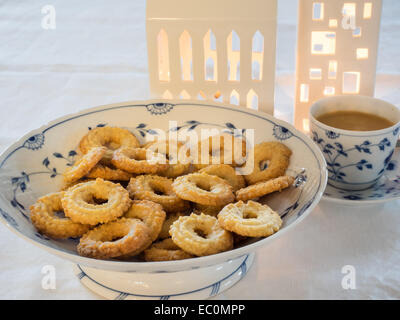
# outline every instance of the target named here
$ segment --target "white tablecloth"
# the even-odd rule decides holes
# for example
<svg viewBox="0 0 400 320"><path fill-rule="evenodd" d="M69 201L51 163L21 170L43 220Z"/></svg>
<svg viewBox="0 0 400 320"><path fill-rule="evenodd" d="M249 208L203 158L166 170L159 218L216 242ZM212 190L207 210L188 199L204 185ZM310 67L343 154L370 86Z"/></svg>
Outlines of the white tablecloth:
<svg viewBox="0 0 400 320"><path fill-rule="evenodd" d="M41 1L0 2L0 108L2 124L0 128L0 152L25 133L59 116L93 106L123 101L149 98L145 34L145 1L50 1L56 10L56 30L41 29L42 7L50 3ZM258 250L255 263L243 280L217 298L224 299L400 299L400 200L380 206L370 207L344 207L322 202L301 224L269 245ZM72 264L48 253L14 235L4 226L0 224L0 299L100 299L81 284L72 272ZM296 20L295 0L279 0L279 15L276 96L276 115L291 122L294 88ZM400 53L398 24L396 20L400 12L400 4L393 0L385 0L378 63L376 95L398 105L400 101L400 66L397 58ZM42 268L47 265L55 266L56 273L56 290L42 290ZM342 289L342 268L347 265L354 266L356 273L356 289Z"/></svg>

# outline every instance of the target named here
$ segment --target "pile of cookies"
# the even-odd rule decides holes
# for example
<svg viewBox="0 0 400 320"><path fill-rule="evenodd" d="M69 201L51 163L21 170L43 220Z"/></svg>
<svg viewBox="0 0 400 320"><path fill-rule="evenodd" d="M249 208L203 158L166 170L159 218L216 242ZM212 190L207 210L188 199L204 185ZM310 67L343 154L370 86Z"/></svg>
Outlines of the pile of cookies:
<svg viewBox="0 0 400 320"><path fill-rule="evenodd" d="M138 260L153 261L178 260L214 254L232 249L247 237L268 237L280 229L283 220L271 208L256 201L259 197L292 186L294 177L284 175L291 157L291 150L280 142L264 142L257 145L246 155L246 140L225 133L211 139L220 139L216 153L208 142L205 150L200 140L196 154L209 153L206 164L184 160L180 155L189 155L184 142L154 141L141 145L138 139L128 130L116 127L99 127L89 131L79 142L80 156L70 168L63 174L65 183L61 191L41 197L30 207L32 224L42 233L55 239L80 238L77 250L80 255L100 259ZM238 152L244 160L225 164L228 154L233 160ZM251 164L252 171L244 175L238 174L240 168Z"/></svg>

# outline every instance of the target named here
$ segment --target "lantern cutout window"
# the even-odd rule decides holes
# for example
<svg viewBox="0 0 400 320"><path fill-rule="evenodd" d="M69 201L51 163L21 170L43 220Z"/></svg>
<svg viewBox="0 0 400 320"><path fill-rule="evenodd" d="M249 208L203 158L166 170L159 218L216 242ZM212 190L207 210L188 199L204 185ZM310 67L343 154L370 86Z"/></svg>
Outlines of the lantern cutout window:
<svg viewBox="0 0 400 320"><path fill-rule="evenodd" d="M313 2L313 20L323 20L324 18L324 3L319 2L315 2L314 4Z"/></svg>
<svg viewBox="0 0 400 320"><path fill-rule="evenodd" d="M185 90L183 90L180 94L179 98L182 99L189 99L191 98L189 93Z"/></svg>
<svg viewBox="0 0 400 320"><path fill-rule="evenodd" d="M189 1L173 0L148 0L146 10L146 24L150 89L153 98L162 97L199 99L222 102L245 107L249 106L273 115L274 100L277 0L260 1L256 0L218 0ZM251 92L251 103L247 104L249 92Z"/></svg>
<svg viewBox="0 0 400 320"><path fill-rule="evenodd" d="M312 39L311 40L312 45L311 52L314 55L334 55L335 53L336 41L336 36L335 32L315 31L311 34Z"/></svg>
<svg viewBox="0 0 400 320"><path fill-rule="evenodd" d="M217 62L216 39L214 34L211 29L210 29L204 37L203 41L204 43L204 49L205 79L211 81L217 81L218 74L217 71L218 69Z"/></svg>
<svg viewBox="0 0 400 320"><path fill-rule="evenodd" d="M168 37L164 29L161 29L157 37L157 42L158 64L158 72L159 80L162 81L169 81L170 79L169 62L169 54Z"/></svg>
<svg viewBox="0 0 400 320"><path fill-rule="evenodd" d="M339 0L331 1L299 0L297 52L295 109L294 120L296 128L308 132L307 120L310 106L314 101L327 96L339 94L360 94L373 97L375 84L377 52L382 4L382 0L371 1L359 0Z"/></svg>
<svg viewBox="0 0 400 320"><path fill-rule="evenodd" d="M237 91L235 90L234 89L231 93L230 98L230 104L237 105L239 105L239 95Z"/></svg>
<svg viewBox="0 0 400 320"><path fill-rule="evenodd" d="M173 99L173 97L170 91L168 90L166 90L163 95L162 97L165 99Z"/></svg>
<svg viewBox="0 0 400 320"><path fill-rule="evenodd" d="M233 30L230 34L227 39L227 48L228 76L228 80L240 81L240 39L236 32Z"/></svg>
<svg viewBox="0 0 400 320"><path fill-rule="evenodd" d="M329 19L329 27L332 28L337 28L338 26L338 20L336 19Z"/></svg>
<svg viewBox="0 0 400 320"><path fill-rule="evenodd" d="M258 30L254 35L252 41L252 79L255 80L262 80L263 61L264 53L264 39L262 35Z"/></svg>
<svg viewBox="0 0 400 320"><path fill-rule="evenodd" d="M310 79L313 80L313 79L316 80L320 80L322 77L322 69L320 68L311 68L310 71Z"/></svg>
<svg viewBox="0 0 400 320"><path fill-rule="evenodd" d="M364 19L370 19L372 16L372 3L370 2L366 2L368 3L364 3L364 7L363 16Z"/></svg>
<svg viewBox="0 0 400 320"><path fill-rule="evenodd" d="M250 89L250 90L247 95L247 108L248 108L256 110L258 109L258 96L253 89Z"/></svg>
<svg viewBox="0 0 400 320"><path fill-rule="evenodd" d="M343 72L343 86L342 93L351 93L358 94L360 89L360 72Z"/></svg>
<svg viewBox="0 0 400 320"><path fill-rule="evenodd" d="M331 60L330 62L329 60L328 73L328 79L336 79L337 71L337 61Z"/></svg>
<svg viewBox="0 0 400 320"><path fill-rule="evenodd" d="M364 59L368 59L368 48L357 48L356 53L357 59L360 60Z"/></svg>
<svg viewBox="0 0 400 320"><path fill-rule="evenodd" d="M187 81L191 81L193 80L192 57L192 41L190 36L188 32L185 30L181 35L179 39L179 45L181 61L181 72L182 80Z"/></svg>

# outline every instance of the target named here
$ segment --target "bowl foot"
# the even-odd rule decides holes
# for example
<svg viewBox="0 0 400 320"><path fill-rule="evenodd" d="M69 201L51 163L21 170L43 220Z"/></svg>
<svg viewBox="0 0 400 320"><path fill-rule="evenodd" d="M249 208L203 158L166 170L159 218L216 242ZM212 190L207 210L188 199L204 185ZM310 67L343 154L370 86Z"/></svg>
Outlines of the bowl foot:
<svg viewBox="0 0 400 320"><path fill-rule="evenodd" d="M157 300L180 299L204 299L212 297L228 289L242 279L249 269L253 262L255 254L251 253L219 264L185 271L173 272L158 272L150 273L128 272L118 272L87 267L80 265L75 265L75 273L81 282L85 286L97 294L107 299L153 299Z"/></svg>

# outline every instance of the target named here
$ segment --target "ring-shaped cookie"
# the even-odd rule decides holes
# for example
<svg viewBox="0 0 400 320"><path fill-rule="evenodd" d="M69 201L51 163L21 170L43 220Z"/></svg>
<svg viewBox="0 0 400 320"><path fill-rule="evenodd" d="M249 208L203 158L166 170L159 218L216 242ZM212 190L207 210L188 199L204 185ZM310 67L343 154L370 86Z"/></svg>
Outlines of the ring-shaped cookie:
<svg viewBox="0 0 400 320"><path fill-rule="evenodd" d="M166 212L176 212L185 211L189 209L190 207L189 203L177 196L172 187L173 180L165 177L161 177L156 175L141 175L131 179L127 188L131 197L132 198L138 200L149 200L161 204Z"/></svg>
<svg viewBox="0 0 400 320"><path fill-rule="evenodd" d="M42 233L52 238L63 239L71 237L80 237L90 229L90 225L73 222L69 217L63 217L56 212L63 212L61 201L64 195L64 192L58 192L56 193L52 193L38 199L30 208L30 218L34 226Z"/></svg>
<svg viewBox="0 0 400 320"><path fill-rule="evenodd" d="M219 224L225 229L243 236L252 237L266 237L271 235L279 230L282 224L282 221L279 215L267 206L254 201L249 201L246 203L241 201L229 204L222 209L218 216Z"/></svg>
<svg viewBox="0 0 400 320"><path fill-rule="evenodd" d="M172 185L174 191L180 198L204 205L219 206L224 205L233 201L234 197L231 186L225 180L214 175L210 175L205 173L193 173L176 178Z"/></svg>
<svg viewBox="0 0 400 320"><path fill-rule="evenodd" d="M129 209L131 202L128 191L123 188L120 184L117 184L98 178L96 180L84 183L78 184L65 191L64 196L61 201L65 212L65 215L74 221L84 224L95 225L99 223L106 223L120 217ZM98 204L99 200L104 203Z"/></svg>
<svg viewBox="0 0 400 320"><path fill-rule="evenodd" d="M109 164L112 158L113 152L117 149L121 147L129 147L136 148L140 146L140 144L138 140L129 130L117 127L97 127L90 130L80 141L79 148L83 154L86 154L91 148L96 147L104 146L108 149L102 160L105 164Z"/></svg>
<svg viewBox="0 0 400 320"><path fill-rule="evenodd" d="M248 184L254 184L261 181L265 181L284 175L285 172L289 164L290 157L292 153L288 147L279 142L263 142L255 146L253 152L250 152L249 157L246 163L246 167L249 168L251 164L253 167L252 173L244 176L244 177Z"/></svg>
<svg viewBox="0 0 400 320"><path fill-rule="evenodd" d="M111 162L115 167L130 173L139 174L143 174L147 173L150 174L158 172L158 171L167 169L169 165L166 163L166 159L163 155L159 153L155 153L150 150L143 148L137 148L123 147L114 151Z"/></svg>
<svg viewBox="0 0 400 320"><path fill-rule="evenodd" d="M170 234L174 243L187 252L197 256L202 256L214 254L228 250L233 249L233 238L231 233L221 227L218 222L217 218L203 214L197 215L192 213L190 216L181 217L176 221L173 224L170 229Z"/></svg>
<svg viewBox="0 0 400 320"><path fill-rule="evenodd" d="M77 247L78 253L83 256L99 259L106 259L124 256L128 255L133 256L138 254L148 247L151 243L149 228L141 221L137 219L122 218L99 226L91 230L82 236Z"/></svg>

